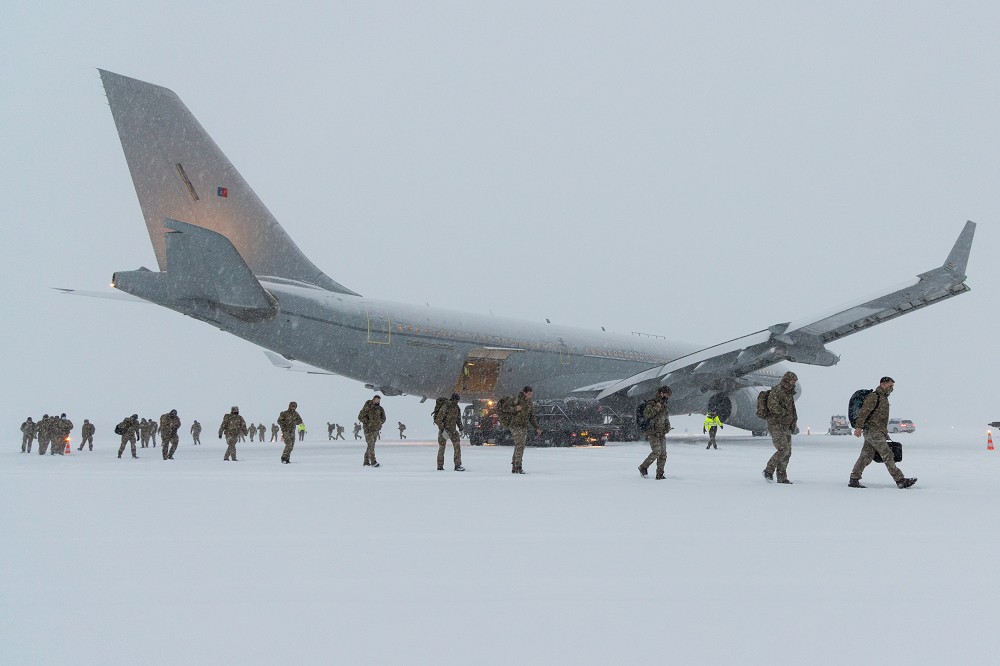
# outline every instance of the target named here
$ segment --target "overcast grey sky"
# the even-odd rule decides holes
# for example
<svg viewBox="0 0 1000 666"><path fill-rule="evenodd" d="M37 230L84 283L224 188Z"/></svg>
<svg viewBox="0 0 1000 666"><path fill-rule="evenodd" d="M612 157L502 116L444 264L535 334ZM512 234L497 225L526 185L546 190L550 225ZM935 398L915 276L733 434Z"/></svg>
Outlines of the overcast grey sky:
<svg viewBox="0 0 1000 666"><path fill-rule="evenodd" d="M898 283L941 263L967 218L980 223L969 268L971 293L830 345L844 359L833 369L796 366L804 386L801 424L823 429L855 388L872 386L883 373L897 378L894 412L931 428L961 426L980 431L1000 413L995 395L998 274L994 267L1000 127L1000 6L992 2L821 3L278 3L268 10L239 3L5 3L0 11L0 146L0 204L7 238L0 246L5 287L2 347L6 355L0 423L12 441L24 416L66 410L78 425L87 416L107 430L124 414L158 415L171 407L214 428L227 406L240 403L248 420L273 419L291 398L314 429L334 420L350 425L368 391L351 380L280 372L253 345L156 306L62 296L48 287L106 288L114 271L156 264L96 67L167 86L180 96L303 250L332 278L367 296L612 330L649 332L707 345L816 312ZM389 421L405 420L416 435L430 434L429 407L410 397L386 400Z"/></svg>

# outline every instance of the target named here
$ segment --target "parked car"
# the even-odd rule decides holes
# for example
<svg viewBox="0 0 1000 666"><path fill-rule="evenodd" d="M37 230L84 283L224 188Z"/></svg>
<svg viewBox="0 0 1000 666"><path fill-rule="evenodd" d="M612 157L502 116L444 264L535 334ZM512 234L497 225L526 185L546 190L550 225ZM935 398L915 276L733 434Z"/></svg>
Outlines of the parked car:
<svg viewBox="0 0 1000 666"><path fill-rule="evenodd" d="M915 432L915 425L910 419L890 419L888 423L888 433L911 433Z"/></svg>

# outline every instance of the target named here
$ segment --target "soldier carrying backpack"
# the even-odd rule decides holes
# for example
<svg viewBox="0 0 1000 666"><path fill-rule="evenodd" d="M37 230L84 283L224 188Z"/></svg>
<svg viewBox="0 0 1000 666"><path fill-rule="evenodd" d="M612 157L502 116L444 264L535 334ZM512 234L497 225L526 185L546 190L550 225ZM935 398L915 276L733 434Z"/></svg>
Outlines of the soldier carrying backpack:
<svg viewBox="0 0 1000 666"><path fill-rule="evenodd" d="M916 483L917 478L906 478L896 465L894 453L888 443L888 425L890 404L888 399L894 388L894 380L890 377L884 376L875 390L868 393L856 413L856 419L852 419L852 423L855 427L854 433L858 438L864 433L864 445L851 473L848 486L855 488L866 488L860 482L864 470L872 461L877 452L899 489L909 488ZM854 415L849 404L849 415ZM856 402L853 395L851 403Z"/></svg>

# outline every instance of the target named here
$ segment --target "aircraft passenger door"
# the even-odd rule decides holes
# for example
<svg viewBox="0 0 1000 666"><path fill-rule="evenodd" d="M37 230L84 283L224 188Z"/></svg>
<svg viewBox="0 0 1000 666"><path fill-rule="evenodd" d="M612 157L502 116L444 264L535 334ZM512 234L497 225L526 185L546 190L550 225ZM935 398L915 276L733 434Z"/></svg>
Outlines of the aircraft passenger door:
<svg viewBox="0 0 1000 666"><path fill-rule="evenodd" d="M455 391L470 397L491 395L499 380L501 371L506 360L511 354L520 350L512 349L496 349L483 348L472 350L464 362L460 375L454 387Z"/></svg>
<svg viewBox="0 0 1000 666"><path fill-rule="evenodd" d="M391 322L389 316L366 308L367 326L368 330L367 343L374 344L389 345L391 342Z"/></svg>

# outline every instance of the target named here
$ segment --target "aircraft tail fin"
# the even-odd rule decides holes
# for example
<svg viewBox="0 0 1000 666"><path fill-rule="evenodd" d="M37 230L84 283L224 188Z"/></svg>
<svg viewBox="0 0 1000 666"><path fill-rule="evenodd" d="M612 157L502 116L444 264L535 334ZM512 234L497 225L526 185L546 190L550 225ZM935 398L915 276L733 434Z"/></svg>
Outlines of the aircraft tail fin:
<svg viewBox="0 0 1000 666"><path fill-rule="evenodd" d="M165 219L181 220L226 236L252 272L258 276L273 276L307 283L334 292L357 295L328 277L306 257L282 228L228 159L177 96L165 88L103 70L99 70L160 269L166 270L167 247Z"/></svg>

